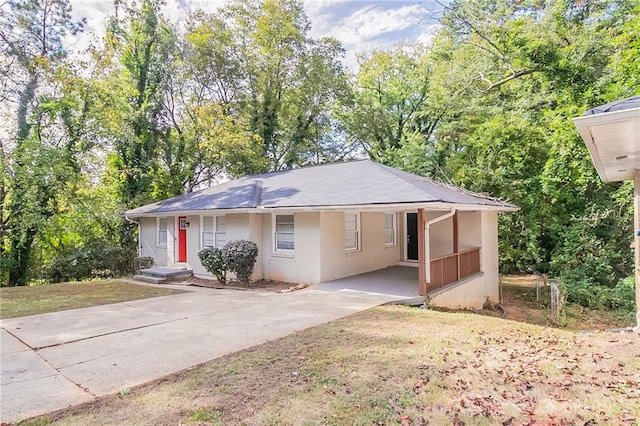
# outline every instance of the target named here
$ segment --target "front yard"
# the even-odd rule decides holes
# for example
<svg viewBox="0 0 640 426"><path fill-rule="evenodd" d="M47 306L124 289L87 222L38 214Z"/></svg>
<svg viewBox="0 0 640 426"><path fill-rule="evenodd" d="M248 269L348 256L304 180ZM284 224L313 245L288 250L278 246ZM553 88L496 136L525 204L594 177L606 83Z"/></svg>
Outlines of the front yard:
<svg viewBox="0 0 640 426"><path fill-rule="evenodd" d="M0 288L0 319L10 318L102 305L180 293L180 290L161 288L134 284L121 280L95 280L93 281L64 283L25 287L6 287Z"/></svg>
<svg viewBox="0 0 640 426"><path fill-rule="evenodd" d="M533 424L559 425L570 424L637 424L640 416L640 341L635 333L580 334L467 313L447 313L387 305L227 356L133 389L128 389L86 405L57 412L26 423L36 425L134 424L141 425L212 424L281 425L313 424L348 425L391 425L452 424L456 425Z"/></svg>

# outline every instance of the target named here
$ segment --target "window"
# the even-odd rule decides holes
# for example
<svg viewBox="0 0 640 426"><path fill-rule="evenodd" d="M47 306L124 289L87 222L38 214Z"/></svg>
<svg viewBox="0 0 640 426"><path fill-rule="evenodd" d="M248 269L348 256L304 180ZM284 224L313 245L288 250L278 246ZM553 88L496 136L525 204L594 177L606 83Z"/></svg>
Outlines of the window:
<svg viewBox="0 0 640 426"><path fill-rule="evenodd" d="M295 246L294 241L294 215L275 215L275 230L274 241L275 251L293 251Z"/></svg>
<svg viewBox="0 0 640 426"><path fill-rule="evenodd" d="M350 251L355 251L359 250L360 246L360 234L359 230L360 226L360 218L358 213L345 213L345 250Z"/></svg>
<svg viewBox="0 0 640 426"><path fill-rule="evenodd" d="M202 248L213 247L222 248L226 242L226 220L225 216L206 216L202 218Z"/></svg>
<svg viewBox="0 0 640 426"><path fill-rule="evenodd" d="M158 218L157 223L157 227L158 231L157 240L158 245L165 245L167 244L168 234L168 222L167 218Z"/></svg>
<svg viewBox="0 0 640 426"><path fill-rule="evenodd" d="M385 216L385 246L395 246L396 244L397 229L396 222L396 213L386 213Z"/></svg>

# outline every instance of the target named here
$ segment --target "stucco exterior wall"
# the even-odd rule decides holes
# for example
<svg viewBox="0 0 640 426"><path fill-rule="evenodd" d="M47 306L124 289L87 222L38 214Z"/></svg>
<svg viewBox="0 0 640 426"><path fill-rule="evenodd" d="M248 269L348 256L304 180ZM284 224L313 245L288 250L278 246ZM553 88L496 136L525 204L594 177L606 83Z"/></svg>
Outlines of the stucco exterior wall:
<svg viewBox="0 0 640 426"><path fill-rule="evenodd" d="M273 238L273 214L262 214L262 251L263 255L261 264L263 276L267 279L287 282L313 284L320 282L320 213L294 213L294 242L295 248L293 253L275 252Z"/></svg>
<svg viewBox="0 0 640 426"><path fill-rule="evenodd" d="M429 249L431 258L435 258L453 253L454 249L453 244L453 217L448 218L431 224L429 228ZM448 211L439 212L432 212L426 211L426 220L427 222L449 213Z"/></svg>
<svg viewBox="0 0 640 426"><path fill-rule="evenodd" d="M481 268L482 274L476 278L462 281L460 284L432 293L430 303L436 306L451 308L465 308L480 309L487 298L497 303L499 297L498 245L498 213L493 211L483 211L469 216L469 220L476 215L480 215L481 225L480 229L481 247ZM465 224L470 225L472 221L468 220ZM474 232L467 235L474 235Z"/></svg>
<svg viewBox="0 0 640 426"><path fill-rule="evenodd" d="M255 242L258 246L259 250L258 258L255 265L252 280L262 279L262 266L261 262L262 252L262 243L261 220L260 215L253 213L249 214L245 213L236 214L216 215L225 217L226 233L226 241L245 239ZM187 257L189 266L197 276L208 278L214 278L201 264L197 253L203 248L201 221L201 216L187 216L190 222L190 226L187 232ZM233 278L233 274L229 273L229 277ZM212 215L202 215L205 216L214 216Z"/></svg>
<svg viewBox="0 0 640 426"><path fill-rule="evenodd" d="M139 230L139 252L140 256L150 257L154 258L155 265L162 266L166 266L168 263L168 245L158 245L157 240L157 218L140 218L138 221L140 225ZM173 218L171 217L167 219L168 237L168 244L172 241L169 237L169 234L173 232Z"/></svg>
<svg viewBox="0 0 640 426"><path fill-rule="evenodd" d="M360 213L360 230L361 236L360 250L349 252L345 251L345 241L344 212L322 212L320 219L321 256L320 254L321 272L320 280L323 282L380 269L397 264L400 259L400 247L402 239L398 228L397 242L396 246L385 246L385 235L384 231L385 221L384 213Z"/></svg>
<svg viewBox="0 0 640 426"><path fill-rule="evenodd" d="M459 252L474 247L482 247L482 215L480 211L472 211L458 212L458 230Z"/></svg>

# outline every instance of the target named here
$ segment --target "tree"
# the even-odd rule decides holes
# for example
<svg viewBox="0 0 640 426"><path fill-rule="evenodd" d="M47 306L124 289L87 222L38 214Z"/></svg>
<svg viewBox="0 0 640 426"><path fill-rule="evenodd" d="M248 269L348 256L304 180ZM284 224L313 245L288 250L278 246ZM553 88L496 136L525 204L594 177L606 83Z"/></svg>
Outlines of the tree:
<svg viewBox="0 0 640 426"><path fill-rule="evenodd" d="M64 67L66 54L62 41L66 33L74 34L82 29L83 21L75 22L71 20L70 7L67 0L27 0L8 2L0 22L0 70L3 80L2 99L15 108L10 116L9 137L1 143L2 179L2 212L0 233L3 269L1 277L11 285L22 285L26 283L35 241L42 226L56 211L56 189L65 183L69 175L68 165L75 162L60 149L57 142L60 135L55 118L64 118L59 108L53 107L59 97L52 89L52 83L57 79L56 73Z"/></svg>
<svg viewBox="0 0 640 426"><path fill-rule="evenodd" d="M332 113L339 100L348 95L347 77L340 61L344 52L338 42L332 39L314 40L308 36L310 25L300 0L267 0L260 2L237 0L231 2L216 15L197 13L191 17L186 38L189 44L188 51L192 52L190 72L200 90L198 96L217 103L240 125L246 125L247 133L258 136L262 156L269 160L255 169L246 169L244 173L261 172L339 158L343 150L327 137L337 125Z"/></svg>
<svg viewBox="0 0 640 426"><path fill-rule="evenodd" d="M112 83L109 89L122 100L115 106L124 110L114 112L123 119L123 130L113 141L117 159L114 164L120 175L118 191L122 204L127 207L133 207L153 200L152 191L153 174L157 169L157 158L159 141L166 136L167 124L162 121L162 110L170 71L171 57L175 44L175 37L172 29L160 14L161 0L143 0L138 8L135 4L130 6L120 2L116 3L117 13L109 19L106 36L108 56L119 62L122 67L115 67L108 77Z"/></svg>
<svg viewBox="0 0 640 426"><path fill-rule="evenodd" d="M390 51L374 51L369 57L360 57L360 68L357 74L353 94L353 103L343 116L347 137L351 144L357 144L371 159L388 164L402 166L418 173L419 167L410 167L406 162L405 150L417 150L416 155L420 155L424 158L428 153L432 135L440 118L438 113L430 111L430 75L431 61L428 50L419 45L411 49L401 45Z"/></svg>
<svg viewBox="0 0 640 426"><path fill-rule="evenodd" d="M504 197L521 207L521 212L501 217L502 269L509 272L534 271L565 275L579 271L580 279L590 276L597 285L612 285L630 271L628 198L622 197L628 190L625 185L601 183L591 164L588 153L569 120L591 106L601 104L634 90L627 85L634 78L615 73L613 60L624 62L628 33L633 32L634 2L481 2L459 1L448 6L442 21L443 28L436 38L432 50L435 61L432 79L432 97L445 113L436 131L435 156L439 175L466 187Z"/></svg>

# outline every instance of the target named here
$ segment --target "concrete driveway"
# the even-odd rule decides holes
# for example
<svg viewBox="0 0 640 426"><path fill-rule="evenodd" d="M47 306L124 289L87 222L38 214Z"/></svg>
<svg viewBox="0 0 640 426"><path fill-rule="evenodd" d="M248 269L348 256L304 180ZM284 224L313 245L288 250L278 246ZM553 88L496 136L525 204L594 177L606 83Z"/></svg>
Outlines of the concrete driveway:
<svg viewBox="0 0 640 426"><path fill-rule="evenodd" d="M4 320L0 321L0 364L1 370L0 393L1 422L13 422L80 403L167 375L209 360L351 314L397 298L378 294L329 292L310 289L284 294L247 291L217 290L196 288L187 293L129 302Z"/></svg>

